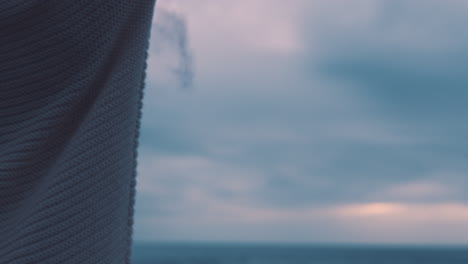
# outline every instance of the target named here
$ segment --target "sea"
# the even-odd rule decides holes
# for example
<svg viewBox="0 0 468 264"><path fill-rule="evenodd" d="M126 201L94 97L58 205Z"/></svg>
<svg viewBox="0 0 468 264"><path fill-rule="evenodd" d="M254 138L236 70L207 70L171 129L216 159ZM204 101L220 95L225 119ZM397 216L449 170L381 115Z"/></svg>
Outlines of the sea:
<svg viewBox="0 0 468 264"><path fill-rule="evenodd" d="M389 246L381 245L315 245L269 244L237 243L159 243L136 242L133 247L132 258L133 264L468 264L468 246L405 246L393 245Z"/></svg>

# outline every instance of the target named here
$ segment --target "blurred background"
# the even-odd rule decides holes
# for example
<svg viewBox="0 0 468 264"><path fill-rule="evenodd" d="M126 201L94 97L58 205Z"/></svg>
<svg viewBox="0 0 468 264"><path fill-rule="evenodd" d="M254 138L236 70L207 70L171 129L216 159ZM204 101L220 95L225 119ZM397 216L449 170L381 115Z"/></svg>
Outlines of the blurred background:
<svg viewBox="0 0 468 264"><path fill-rule="evenodd" d="M468 37L466 33L468 1L441 0L288 0L158 0L153 25L145 92L139 159L134 240L139 241L181 241L273 243L462 244L468 243L468 194L465 183L468 175L468 126L466 121L468 92Z"/></svg>

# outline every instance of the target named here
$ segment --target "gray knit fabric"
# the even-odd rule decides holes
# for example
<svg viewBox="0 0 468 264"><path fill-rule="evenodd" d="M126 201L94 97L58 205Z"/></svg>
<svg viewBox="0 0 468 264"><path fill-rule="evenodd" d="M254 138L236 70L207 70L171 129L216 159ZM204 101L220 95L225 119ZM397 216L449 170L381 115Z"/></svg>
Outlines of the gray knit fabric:
<svg viewBox="0 0 468 264"><path fill-rule="evenodd" d="M148 40L155 0L0 0L0 264L53 263L129 263L135 186L136 151Z"/></svg>

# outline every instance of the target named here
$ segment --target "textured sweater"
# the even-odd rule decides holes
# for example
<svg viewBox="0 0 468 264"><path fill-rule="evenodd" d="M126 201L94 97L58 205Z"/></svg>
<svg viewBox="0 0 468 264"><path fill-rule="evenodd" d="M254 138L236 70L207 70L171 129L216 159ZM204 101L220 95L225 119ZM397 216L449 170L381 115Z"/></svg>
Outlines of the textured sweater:
<svg viewBox="0 0 468 264"><path fill-rule="evenodd" d="M135 186L136 153L144 76L150 28L155 0L0 0L0 264L79 263L129 263Z"/></svg>

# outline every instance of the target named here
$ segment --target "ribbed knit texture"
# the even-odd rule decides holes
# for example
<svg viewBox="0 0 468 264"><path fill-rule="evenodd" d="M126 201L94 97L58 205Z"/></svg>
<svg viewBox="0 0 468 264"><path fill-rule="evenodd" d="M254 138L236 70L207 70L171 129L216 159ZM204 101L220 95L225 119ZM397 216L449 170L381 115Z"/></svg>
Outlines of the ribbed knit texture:
<svg viewBox="0 0 468 264"><path fill-rule="evenodd" d="M144 76L150 28L155 0L0 0L0 264L79 263L129 263L135 186L136 153Z"/></svg>

